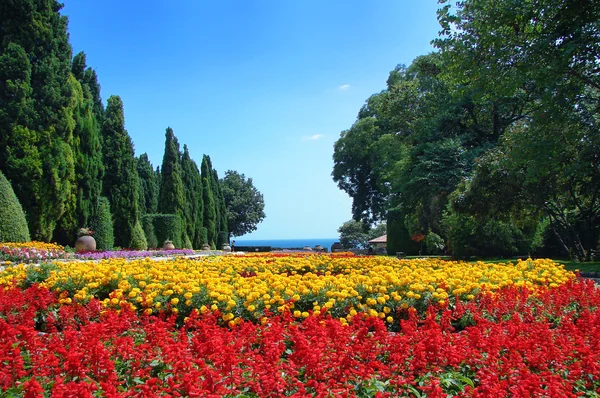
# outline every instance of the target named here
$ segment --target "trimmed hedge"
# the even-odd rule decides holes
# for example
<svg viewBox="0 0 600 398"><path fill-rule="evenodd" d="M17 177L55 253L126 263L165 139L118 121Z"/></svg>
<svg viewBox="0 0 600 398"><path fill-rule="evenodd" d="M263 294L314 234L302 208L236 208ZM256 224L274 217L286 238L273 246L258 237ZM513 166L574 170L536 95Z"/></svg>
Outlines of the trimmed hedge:
<svg viewBox="0 0 600 398"><path fill-rule="evenodd" d="M405 214L400 208L389 209L387 215L387 253L392 255L398 252L403 252L408 255L418 254L419 250L419 245L412 241L408 230L405 224Z"/></svg>
<svg viewBox="0 0 600 398"><path fill-rule="evenodd" d="M91 219L90 224L96 243L97 250L112 250L114 246L114 232L109 200L105 197L100 197L97 202L96 206L96 216Z"/></svg>
<svg viewBox="0 0 600 398"><path fill-rule="evenodd" d="M1 171L0 174L0 242L26 242L30 241L30 236L27 223L26 218L21 205L17 198L11 185Z"/></svg>
<svg viewBox="0 0 600 398"><path fill-rule="evenodd" d="M143 222L152 226L153 232L157 240L158 247L162 247L162 246L166 240L171 240L176 248L183 248L182 235L182 223L180 217L176 214L146 214L143 218L149 220Z"/></svg>

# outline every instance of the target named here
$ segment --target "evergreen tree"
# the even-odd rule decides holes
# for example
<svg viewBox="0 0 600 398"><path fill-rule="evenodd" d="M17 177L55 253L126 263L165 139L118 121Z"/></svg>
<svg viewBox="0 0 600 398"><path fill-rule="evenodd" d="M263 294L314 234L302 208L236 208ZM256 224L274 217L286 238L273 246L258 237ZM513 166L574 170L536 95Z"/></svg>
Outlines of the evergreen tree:
<svg viewBox="0 0 600 398"><path fill-rule="evenodd" d="M213 195L215 199L215 205L217 212L217 223L218 235L217 248L221 248L223 244L228 243L228 235L229 237L228 229L227 210L224 197L222 190L221 184L219 179L217 171L213 169L212 172L212 179L211 183L214 191ZM220 238L224 236L226 237L224 239Z"/></svg>
<svg viewBox="0 0 600 398"><path fill-rule="evenodd" d="M185 188L185 206L184 210L185 220L185 227L193 248L200 249L203 242L202 239L203 215L204 209L202 195L202 180L197 166L194 160L190 156L187 146L184 144L184 151L181 160L182 176L183 184Z"/></svg>
<svg viewBox="0 0 600 398"><path fill-rule="evenodd" d="M0 220L3 220L0 224L0 242L26 242L30 240L27 224L23 210L14 192L10 183L0 170Z"/></svg>
<svg viewBox="0 0 600 398"><path fill-rule="evenodd" d="M137 169L140 183L139 210L141 215L149 214L153 214L157 212L159 191L158 177L152 166L146 153L143 153L137 160Z"/></svg>
<svg viewBox="0 0 600 398"><path fill-rule="evenodd" d="M140 221L138 220L134 226L132 233L132 238L129 247L136 250L148 250L148 244L146 239L145 234Z"/></svg>
<svg viewBox="0 0 600 398"><path fill-rule="evenodd" d="M158 212L164 214L175 214L179 216L182 223L184 223L184 210L185 202L180 157L179 143L174 135L173 131L170 127L166 129L165 148L161 170L161 182L158 203ZM181 233L186 234L186 229L184 226ZM183 241L184 235L181 236Z"/></svg>
<svg viewBox="0 0 600 398"><path fill-rule="evenodd" d="M96 206L95 202L102 192L102 180L104 169L102 162L102 155L100 135L100 125L94 110L95 103L85 75L90 69L86 69L86 58L84 53L80 52L73 59L72 66L74 94L73 99L74 106L73 115L75 123L73 146L76 185L73 186L73 193L76 197L76 205L62 216L54 233L54 240L64 244L73 244L77 228L87 226Z"/></svg>
<svg viewBox="0 0 600 398"><path fill-rule="evenodd" d="M67 18L59 14L62 5L55 0L2 1L0 10L0 168L13 183L13 188L26 213L33 239L49 241L57 222L68 209L74 208L75 197L73 193L74 176L74 162L71 149L73 137L73 82L70 78L71 47L68 42Z"/></svg>
<svg viewBox="0 0 600 398"><path fill-rule="evenodd" d="M123 247L127 247L131 242L133 229L138 218L138 207L139 185L133 146L131 139L124 127L123 104L119 96L111 96L108 100L105 119L102 130L104 138L104 163L106 168L104 177L103 192L110 202L114 226L115 245Z"/></svg>
<svg viewBox="0 0 600 398"><path fill-rule="evenodd" d="M207 230L207 243L212 246L216 246L217 234L217 227L216 206L211 182L213 177L210 159L207 155L204 155L201 166L202 190L204 208L203 221L203 225Z"/></svg>
<svg viewBox="0 0 600 398"><path fill-rule="evenodd" d="M96 202L96 208L94 212L95 215L90 219L90 225L94 233L94 238L95 238L98 250L112 250L114 245L114 238L113 225L109 200L105 197L100 197Z"/></svg>

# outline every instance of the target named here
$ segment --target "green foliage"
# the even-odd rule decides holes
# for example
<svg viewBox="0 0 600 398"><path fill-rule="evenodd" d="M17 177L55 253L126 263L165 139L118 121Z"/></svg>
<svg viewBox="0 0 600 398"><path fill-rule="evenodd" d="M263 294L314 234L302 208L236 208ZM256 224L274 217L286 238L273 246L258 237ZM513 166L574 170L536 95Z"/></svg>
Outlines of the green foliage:
<svg viewBox="0 0 600 398"><path fill-rule="evenodd" d="M500 257L505 257L517 255L530 255L541 244L541 235L543 230L534 221L529 225L520 225L514 220L510 219L503 221L490 217L477 218L473 216L455 211L451 203L443 216L442 225L449 242L453 257L458 258L467 258L471 256Z"/></svg>
<svg viewBox="0 0 600 398"><path fill-rule="evenodd" d="M224 245L229 243L229 234L225 231L220 231L217 235L216 249L221 250Z"/></svg>
<svg viewBox="0 0 600 398"><path fill-rule="evenodd" d="M114 239L113 224L109 200L105 197L101 197L97 199L95 214L90 221L90 227L94 232L94 236L96 243L97 250L112 250L114 246Z"/></svg>
<svg viewBox="0 0 600 398"><path fill-rule="evenodd" d="M262 194L254 187L252 178L246 178L244 174L240 174L236 171L228 170L221 182L222 189L227 216L229 233L234 236L241 236L256 230L258 224L265 218L264 207L264 199Z"/></svg>
<svg viewBox="0 0 600 398"><path fill-rule="evenodd" d="M47 241L51 239L55 226L64 213L74 208L75 196L73 187L75 183L74 161L72 152L74 123L73 116L73 90L70 73L71 48L68 42L67 18L58 13L62 6L55 0L40 1L22 1L4 2L0 14L0 112L0 169L13 184L13 188L26 214L32 238Z"/></svg>
<svg viewBox="0 0 600 398"><path fill-rule="evenodd" d="M192 243L190 239L187 235L188 234L184 234L183 244L183 248L188 249L193 249Z"/></svg>
<svg viewBox="0 0 600 398"><path fill-rule="evenodd" d="M202 229L201 236L201 240L202 244L208 244L208 232L207 228L203 227Z"/></svg>
<svg viewBox="0 0 600 398"><path fill-rule="evenodd" d="M431 231L426 234L424 241L426 248L427 253L431 255L442 254L445 246L445 242L439 235Z"/></svg>
<svg viewBox="0 0 600 398"><path fill-rule="evenodd" d="M217 215L217 230L220 232L228 232L228 226L227 211L220 180L219 179L217 171L213 169L212 172L212 176L211 185L214 191L213 195L215 199L215 207Z"/></svg>
<svg viewBox="0 0 600 398"><path fill-rule="evenodd" d="M158 205L159 187L158 178L149 160L148 156L145 152L137 158L137 168L140 186L139 191L139 210L141 215L148 214L153 214L157 212Z"/></svg>
<svg viewBox="0 0 600 398"><path fill-rule="evenodd" d="M76 65L83 70L74 76L78 81L73 83L76 103L74 114L75 121L74 140L75 171L78 191L77 196L76 217L78 225L88 225L89 219L93 214L95 202L102 192L102 183L104 168L102 161L102 153L100 131L101 123L94 111L95 101L88 81L90 70L86 65L85 53L81 52L73 58L72 71Z"/></svg>
<svg viewBox="0 0 600 398"><path fill-rule="evenodd" d="M199 249L203 243L202 239L203 217L204 207L202 199L202 180L196 163L191 158L187 146L184 144L184 152L181 158L182 181L185 188L185 205L184 207L185 231L192 244L191 247Z"/></svg>
<svg viewBox="0 0 600 398"><path fill-rule="evenodd" d="M480 218L488 211L505 221L508 217L547 218L553 235L564 251L578 258L589 260L600 234L600 162L597 155L600 149L599 124L600 77L597 66L597 55L600 50L600 5L565 1L547 2L488 2L466 1L458 4L454 14L447 5L438 14L444 33L435 43L442 50L447 66L445 73L450 81L457 83L474 94L474 99L496 106L495 117L499 122L503 135L499 146L484 155L465 194L462 209ZM509 105L511 112L501 108L502 104Z"/></svg>
<svg viewBox="0 0 600 398"><path fill-rule="evenodd" d="M181 155L178 141L170 127L166 129L165 138L165 150L161 170L161 180L159 197L158 202L158 211L163 214L177 214L184 223L181 230L182 234L186 232L185 215L185 201L184 188L182 179L181 160L180 162ZM183 235L178 238L180 245L184 237Z"/></svg>
<svg viewBox="0 0 600 398"><path fill-rule="evenodd" d="M351 249L355 248L362 249L368 247L368 241L383 235L386 233L386 223L380 224L371 229L368 225L362 222L353 220L349 220L342 225L338 230L340 234L340 242L345 249Z"/></svg>
<svg viewBox="0 0 600 398"><path fill-rule="evenodd" d="M175 214L149 214L143 217L150 221L144 221L144 223L150 222L152 224L159 248L161 247L166 240L171 240L176 248L182 248L183 244L182 237L183 237L181 220L179 216Z"/></svg>
<svg viewBox="0 0 600 398"><path fill-rule="evenodd" d="M165 138L165 150L161 170L161 183L158 204L158 210L164 214L183 214L184 202L183 184L181 177L181 172L179 144L177 139L174 135L173 131L170 127L166 129Z"/></svg>
<svg viewBox="0 0 600 398"><path fill-rule="evenodd" d="M203 227L207 229L207 243L212 246L214 246L217 238L217 218L216 205L214 195L214 191L211 184L212 176L212 170L210 158L204 154L201 166L202 190L204 210L203 219Z"/></svg>
<svg viewBox="0 0 600 398"><path fill-rule="evenodd" d="M25 216L22 208L14 192L10 183L0 170L0 221L0 242L26 242L30 240L29 232Z"/></svg>
<svg viewBox="0 0 600 398"><path fill-rule="evenodd" d="M148 243L145 236L144 231L141 224L139 220L135 224L132 233L132 239L129 248L136 250L144 250L148 249Z"/></svg>
<svg viewBox="0 0 600 398"><path fill-rule="evenodd" d="M149 248L159 248L158 240L155 233L154 228L153 221L153 217L149 217L145 215L141 217L142 222L142 226L147 243Z"/></svg>
<svg viewBox="0 0 600 398"><path fill-rule="evenodd" d="M104 145L103 149L105 169L103 189L105 195L110 201L114 225L115 245L123 247L127 247L131 242L133 230L138 218L139 184L133 145L130 137L124 127L123 103L118 96L111 96L108 100L105 117L102 130L104 138Z"/></svg>
<svg viewBox="0 0 600 398"><path fill-rule="evenodd" d="M389 209L387 216L387 252L391 254L398 252L403 252L409 255L418 254L419 250L418 244L411 240L411 236L405 223L406 214L400 208Z"/></svg>

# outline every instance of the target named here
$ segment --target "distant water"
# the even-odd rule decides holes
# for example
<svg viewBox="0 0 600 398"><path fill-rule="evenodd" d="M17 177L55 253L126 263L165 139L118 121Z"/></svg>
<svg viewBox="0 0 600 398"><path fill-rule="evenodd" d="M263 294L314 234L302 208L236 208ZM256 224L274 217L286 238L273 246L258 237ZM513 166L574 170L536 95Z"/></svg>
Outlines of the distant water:
<svg viewBox="0 0 600 398"><path fill-rule="evenodd" d="M339 238L324 238L322 239L279 239L261 240L257 240L235 239L235 246L270 246L273 248L287 249L298 248L302 248L306 246L313 248L318 245L320 245L329 251L334 242L339 241Z"/></svg>

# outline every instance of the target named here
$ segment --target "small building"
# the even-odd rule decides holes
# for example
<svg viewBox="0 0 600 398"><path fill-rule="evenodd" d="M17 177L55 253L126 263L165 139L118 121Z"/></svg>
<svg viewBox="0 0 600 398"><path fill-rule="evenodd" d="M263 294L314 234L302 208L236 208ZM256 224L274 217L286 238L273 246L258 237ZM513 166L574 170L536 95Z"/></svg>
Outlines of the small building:
<svg viewBox="0 0 600 398"><path fill-rule="evenodd" d="M368 242L374 249L377 253L379 248L380 249L386 250L387 246L387 234L386 234L368 241Z"/></svg>

